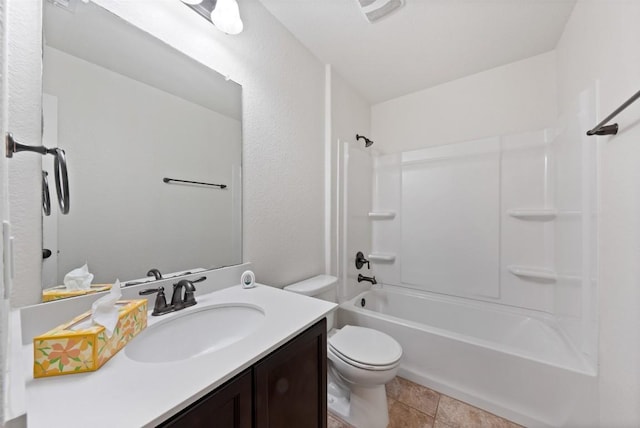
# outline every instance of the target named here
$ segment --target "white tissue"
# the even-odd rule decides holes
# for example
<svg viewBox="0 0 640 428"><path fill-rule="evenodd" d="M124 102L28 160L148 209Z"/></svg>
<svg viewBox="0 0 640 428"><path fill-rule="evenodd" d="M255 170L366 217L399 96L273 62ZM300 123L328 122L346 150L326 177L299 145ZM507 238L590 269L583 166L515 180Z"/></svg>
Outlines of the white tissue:
<svg viewBox="0 0 640 428"><path fill-rule="evenodd" d="M97 300L92 305L92 310L91 319L93 323L101 325L105 328L108 339L111 337L119 319L119 310L115 303L122 297L119 279L116 280L108 294Z"/></svg>
<svg viewBox="0 0 640 428"><path fill-rule="evenodd" d="M67 290L84 290L89 289L92 281L95 276L89 272L87 264L86 264L81 267L73 270L66 274L64 278L64 284Z"/></svg>

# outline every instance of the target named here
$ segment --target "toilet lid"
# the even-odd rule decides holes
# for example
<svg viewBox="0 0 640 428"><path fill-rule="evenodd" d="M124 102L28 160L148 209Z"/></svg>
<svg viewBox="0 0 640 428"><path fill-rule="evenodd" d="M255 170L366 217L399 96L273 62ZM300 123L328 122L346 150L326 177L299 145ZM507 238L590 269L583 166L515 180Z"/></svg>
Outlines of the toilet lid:
<svg viewBox="0 0 640 428"><path fill-rule="evenodd" d="M402 349L398 342L388 335L379 331L363 327L353 326L348 325L329 338L329 346L335 351L348 359L361 364L373 366L387 366L399 361L402 355Z"/></svg>

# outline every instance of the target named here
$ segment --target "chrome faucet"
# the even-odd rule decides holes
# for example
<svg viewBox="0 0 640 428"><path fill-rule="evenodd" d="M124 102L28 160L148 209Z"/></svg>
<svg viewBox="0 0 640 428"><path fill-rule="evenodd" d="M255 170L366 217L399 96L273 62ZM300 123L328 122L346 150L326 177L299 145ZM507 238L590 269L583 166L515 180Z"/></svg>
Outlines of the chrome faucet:
<svg viewBox="0 0 640 428"><path fill-rule="evenodd" d="M373 285L376 285L377 283L375 276L370 277L364 276L361 274L359 274L357 280L359 283L364 281L369 282Z"/></svg>

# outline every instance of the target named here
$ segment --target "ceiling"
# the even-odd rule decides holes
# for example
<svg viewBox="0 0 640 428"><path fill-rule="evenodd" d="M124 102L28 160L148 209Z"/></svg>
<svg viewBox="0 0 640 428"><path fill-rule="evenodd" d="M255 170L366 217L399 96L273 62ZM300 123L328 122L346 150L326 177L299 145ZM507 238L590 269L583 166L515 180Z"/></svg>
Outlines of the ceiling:
<svg viewBox="0 0 640 428"><path fill-rule="evenodd" d="M320 60L329 64L363 96L372 103L377 103L549 51L555 48L576 0L407 0L404 7L373 24L369 23L362 13L357 0L259 0L273 15Z"/></svg>

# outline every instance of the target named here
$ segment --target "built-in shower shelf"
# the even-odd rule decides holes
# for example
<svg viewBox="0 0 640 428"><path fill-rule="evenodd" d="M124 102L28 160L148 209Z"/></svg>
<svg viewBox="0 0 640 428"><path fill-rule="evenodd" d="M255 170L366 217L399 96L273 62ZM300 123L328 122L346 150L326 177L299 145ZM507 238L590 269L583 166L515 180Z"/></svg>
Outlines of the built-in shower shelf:
<svg viewBox="0 0 640 428"><path fill-rule="evenodd" d="M509 272L516 276L523 278L535 279L540 280L551 281L555 282L558 276L556 272L552 270L542 268L538 268L525 266L517 266L513 265L508 267Z"/></svg>
<svg viewBox="0 0 640 428"><path fill-rule="evenodd" d="M396 256L395 254L387 253L372 253L368 255L368 260L373 263L391 263L395 262Z"/></svg>
<svg viewBox="0 0 640 428"><path fill-rule="evenodd" d="M368 215L370 219L375 220L381 220L394 219L396 215L396 213L392 211L379 211L374 212L369 212Z"/></svg>
<svg viewBox="0 0 640 428"><path fill-rule="evenodd" d="M537 221L549 221L555 219L558 214L557 209L512 209L507 211L508 215L512 217L517 218L522 220Z"/></svg>

